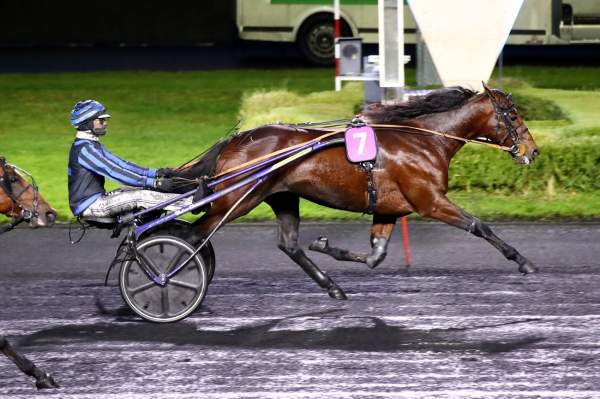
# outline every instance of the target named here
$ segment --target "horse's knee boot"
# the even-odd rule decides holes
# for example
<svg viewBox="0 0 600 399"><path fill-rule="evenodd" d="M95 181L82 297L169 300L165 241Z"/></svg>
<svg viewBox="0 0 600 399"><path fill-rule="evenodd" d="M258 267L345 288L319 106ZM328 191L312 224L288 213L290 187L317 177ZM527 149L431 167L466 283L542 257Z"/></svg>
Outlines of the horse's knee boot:
<svg viewBox="0 0 600 399"><path fill-rule="evenodd" d="M373 238L373 245L371 254L366 258L366 263L369 268L373 269L378 265L385 259L387 252L387 247L388 243L387 239L383 237Z"/></svg>

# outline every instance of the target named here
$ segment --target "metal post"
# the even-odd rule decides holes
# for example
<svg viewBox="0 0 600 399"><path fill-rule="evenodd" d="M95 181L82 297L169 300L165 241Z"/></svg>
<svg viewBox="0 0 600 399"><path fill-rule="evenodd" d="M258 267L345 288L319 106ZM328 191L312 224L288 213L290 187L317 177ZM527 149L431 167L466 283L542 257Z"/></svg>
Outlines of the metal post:
<svg viewBox="0 0 600 399"><path fill-rule="evenodd" d="M403 11L404 3L402 0L378 0L378 7L379 37L380 86L382 87L382 103L394 103L402 100L402 88L404 84L404 28Z"/></svg>
<svg viewBox="0 0 600 399"><path fill-rule="evenodd" d="M334 27L335 43L334 47L335 59L335 76L338 77L340 70L340 48L339 39L341 35L340 12L340 0L334 0Z"/></svg>
<svg viewBox="0 0 600 399"><path fill-rule="evenodd" d="M411 253L410 255L409 240L408 225L407 221L406 216L403 216L401 220L402 224L402 229L403 241L405 260L405 265L407 268L411 266L412 260Z"/></svg>

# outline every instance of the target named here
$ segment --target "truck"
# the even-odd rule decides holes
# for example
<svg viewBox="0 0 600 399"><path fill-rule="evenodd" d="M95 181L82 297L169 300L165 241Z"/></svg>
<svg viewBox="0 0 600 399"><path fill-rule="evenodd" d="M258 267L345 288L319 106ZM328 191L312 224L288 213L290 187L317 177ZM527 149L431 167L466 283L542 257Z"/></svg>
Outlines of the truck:
<svg viewBox="0 0 600 399"><path fill-rule="evenodd" d="M333 63L335 40L333 24L333 0L237 0L236 21L240 39L264 41L295 42L306 59L316 65L329 65ZM600 43L600 0L525 0L507 41L508 45L566 45L582 43ZM341 0L341 35L347 37L361 37L364 43L378 43L378 25L377 0ZM409 8L405 3L404 8L404 40L406 44L415 44L417 39L417 26Z"/></svg>

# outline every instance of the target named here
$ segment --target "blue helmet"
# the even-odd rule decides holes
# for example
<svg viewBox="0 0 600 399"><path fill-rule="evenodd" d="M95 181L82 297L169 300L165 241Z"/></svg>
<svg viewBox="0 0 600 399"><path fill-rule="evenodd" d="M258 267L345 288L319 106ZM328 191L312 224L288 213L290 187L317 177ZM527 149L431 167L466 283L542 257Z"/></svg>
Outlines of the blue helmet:
<svg viewBox="0 0 600 399"><path fill-rule="evenodd" d="M94 100L90 99L76 103L70 115L70 121L73 126L77 127L88 121L99 118L108 118L111 116L106 113L106 108L100 103Z"/></svg>

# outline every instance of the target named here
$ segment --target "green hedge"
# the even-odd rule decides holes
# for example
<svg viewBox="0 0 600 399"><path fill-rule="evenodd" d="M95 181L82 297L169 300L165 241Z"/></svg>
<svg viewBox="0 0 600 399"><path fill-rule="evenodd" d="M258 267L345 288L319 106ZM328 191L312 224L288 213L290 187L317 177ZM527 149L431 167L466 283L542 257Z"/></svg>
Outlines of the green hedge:
<svg viewBox="0 0 600 399"><path fill-rule="evenodd" d="M462 190L509 191L525 193L531 191L545 191L549 194L556 190L590 192L600 189L600 143L596 140L587 140L587 142L571 143L549 143L540 146L540 155L534 163L527 166L519 165L512 161L507 153L473 146L467 146L460 151L451 163L449 185L450 190Z"/></svg>

